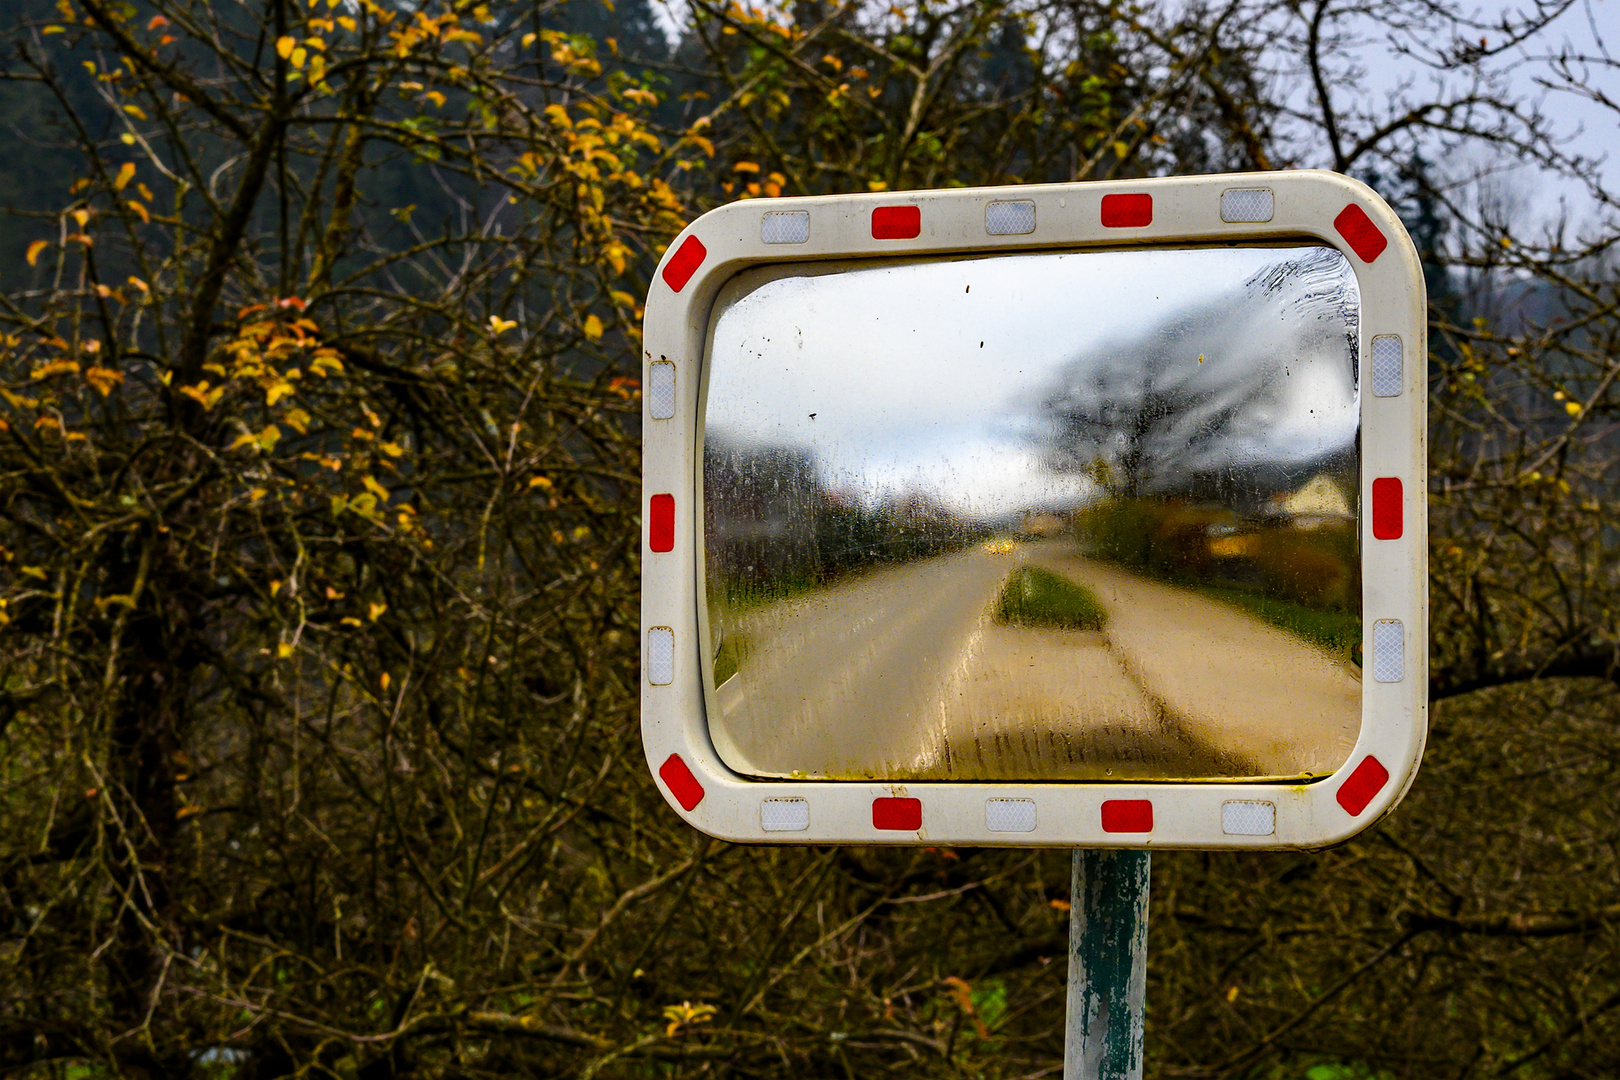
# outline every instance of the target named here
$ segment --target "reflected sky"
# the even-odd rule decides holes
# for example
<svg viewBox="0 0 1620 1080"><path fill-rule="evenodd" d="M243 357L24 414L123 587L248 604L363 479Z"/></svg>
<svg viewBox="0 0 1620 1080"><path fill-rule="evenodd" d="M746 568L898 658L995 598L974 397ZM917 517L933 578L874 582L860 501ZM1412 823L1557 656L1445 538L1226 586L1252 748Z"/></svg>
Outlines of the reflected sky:
<svg viewBox="0 0 1620 1080"><path fill-rule="evenodd" d="M720 296L711 330L705 420L708 448L789 451L810 463L822 488L868 505L919 495L963 518L989 520L1022 511L1071 509L1095 500L1104 485L1144 495L1172 492L1209 470L1310 463L1353 448L1358 422L1356 349L1359 297L1352 268L1338 251L1316 246L1269 248L1044 253L911 264L765 268L735 278Z"/></svg>

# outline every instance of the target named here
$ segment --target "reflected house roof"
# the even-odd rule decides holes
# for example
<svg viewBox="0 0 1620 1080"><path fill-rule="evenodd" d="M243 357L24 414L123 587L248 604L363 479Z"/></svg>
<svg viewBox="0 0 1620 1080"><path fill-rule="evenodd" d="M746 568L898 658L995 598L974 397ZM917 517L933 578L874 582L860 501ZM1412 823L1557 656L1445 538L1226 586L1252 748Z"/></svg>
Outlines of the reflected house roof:
<svg viewBox="0 0 1620 1080"><path fill-rule="evenodd" d="M1318 473L1295 491L1278 495L1271 500L1270 510L1276 515L1290 517L1299 522L1307 519L1323 522L1331 520L1350 520L1356 516L1350 499L1339 483L1325 473Z"/></svg>

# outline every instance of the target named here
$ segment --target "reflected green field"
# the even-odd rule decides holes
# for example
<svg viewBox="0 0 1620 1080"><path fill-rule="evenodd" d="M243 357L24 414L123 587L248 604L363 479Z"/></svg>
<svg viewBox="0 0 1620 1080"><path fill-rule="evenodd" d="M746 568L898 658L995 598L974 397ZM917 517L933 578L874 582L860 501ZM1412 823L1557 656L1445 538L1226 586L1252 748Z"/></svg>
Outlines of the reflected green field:
<svg viewBox="0 0 1620 1080"><path fill-rule="evenodd" d="M996 617L1002 624L1073 630L1101 631L1107 624L1107 614L1096 596L1082 586L1043 569L1028 566L1018 568L1010 576L999 598Z"/></svg>

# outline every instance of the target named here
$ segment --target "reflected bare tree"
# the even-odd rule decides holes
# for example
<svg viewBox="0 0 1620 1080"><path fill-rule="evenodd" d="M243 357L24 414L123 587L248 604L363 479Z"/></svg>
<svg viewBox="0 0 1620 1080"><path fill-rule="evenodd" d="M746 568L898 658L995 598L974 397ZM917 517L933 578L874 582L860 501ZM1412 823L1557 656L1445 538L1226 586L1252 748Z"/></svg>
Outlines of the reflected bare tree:
<svg viewBox="0 0 1620 1080"><path fill-rule="evenodd" d="M1054 470L1087 472L1111 495L1133 498L1190 489L1200 477L1246 470L1269 459L1315 460L1344 448L1325 444L1306 451L1272 444L1271 426L1284 405L1288 380L1301 361L1349 363L1353 386L1358 344L1359 300L1347 261L1331 248L1310 248L1274 262L1244 281L1239 292L1227 299L1176 312L1156 324L1075 359L1041 403L1050 427L1041 434L1042 449ZM1353 429L1344 430L1337 442L1353 439Z"/></svg>

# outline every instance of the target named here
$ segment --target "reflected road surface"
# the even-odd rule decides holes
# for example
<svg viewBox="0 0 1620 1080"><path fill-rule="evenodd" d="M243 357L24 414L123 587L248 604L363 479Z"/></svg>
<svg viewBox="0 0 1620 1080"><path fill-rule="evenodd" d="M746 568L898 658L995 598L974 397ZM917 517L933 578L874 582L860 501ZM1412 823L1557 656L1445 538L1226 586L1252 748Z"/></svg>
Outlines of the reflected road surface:
<svg viewBox="0 0 1620 1080"><path fill-rule="evenodd" d="M755 776L830 779L1186 779L1294 777L1329 773L1347 758L1360 726L1359 674L1310 644L1237 609L1075 554L1072 544L1053 541L998 555L980 547L902 566L879 569L803 596L741 611L730 629L740 653L738 672L716 690L710 731L723 760L736 771ZM1110 617L1102 633L1000 625L993 617L1001 591L1014 568L1026 561L1079 583L1095 593Z"/></svg>

